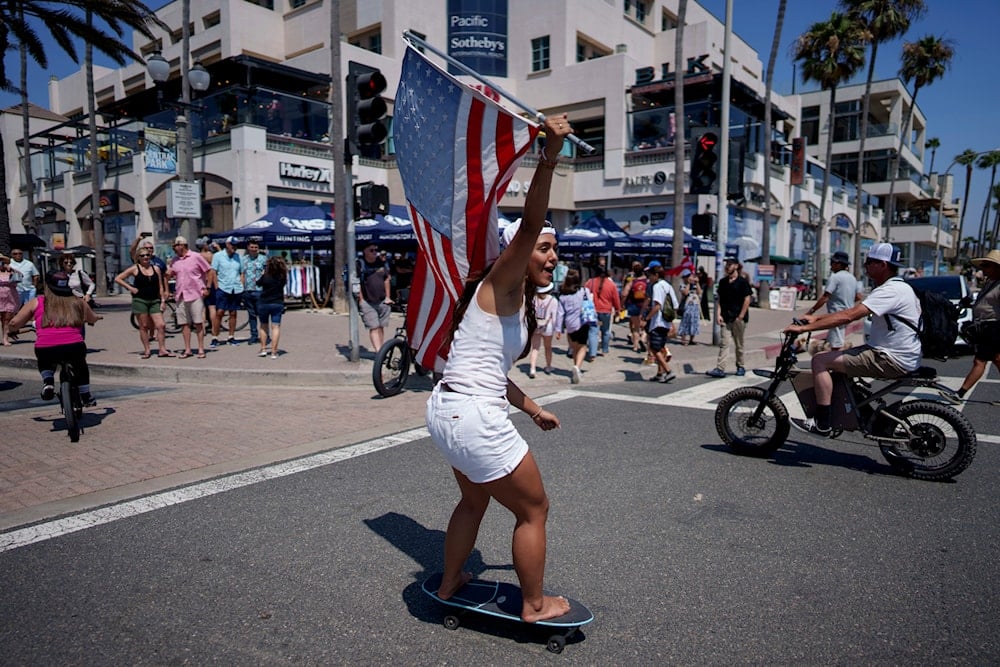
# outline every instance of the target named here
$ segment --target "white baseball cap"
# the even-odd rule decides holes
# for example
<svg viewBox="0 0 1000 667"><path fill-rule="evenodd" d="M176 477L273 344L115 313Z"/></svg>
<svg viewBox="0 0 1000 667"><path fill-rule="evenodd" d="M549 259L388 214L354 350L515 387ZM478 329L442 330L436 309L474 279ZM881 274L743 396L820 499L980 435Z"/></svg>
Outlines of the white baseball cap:
<svg viewBox="0 0 1000 667"><path fill-rule="evenodd" d="M900 249L895 247L889 243L880 243L872 246L867 255L867 259L887 262L889 265L897 267L901 265L901 253Z"/></svg>

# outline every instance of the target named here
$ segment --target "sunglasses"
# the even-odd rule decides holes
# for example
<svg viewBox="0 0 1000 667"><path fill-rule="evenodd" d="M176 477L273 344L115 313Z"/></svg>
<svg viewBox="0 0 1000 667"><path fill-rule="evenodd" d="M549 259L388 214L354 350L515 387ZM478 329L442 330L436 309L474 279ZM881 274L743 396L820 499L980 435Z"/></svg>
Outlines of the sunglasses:
<svg viewBox="0 0 1000 667"><path fill-rule="evenodd" d="M149 254L139 254L138 257L141 258L149 258L152 256Z"/></svg>

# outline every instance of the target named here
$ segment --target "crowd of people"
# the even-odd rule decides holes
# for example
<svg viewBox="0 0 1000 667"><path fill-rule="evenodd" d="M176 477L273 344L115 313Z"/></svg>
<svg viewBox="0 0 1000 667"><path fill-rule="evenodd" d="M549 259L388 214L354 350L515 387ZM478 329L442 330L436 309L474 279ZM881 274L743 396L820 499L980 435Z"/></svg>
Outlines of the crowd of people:
<svg viewBox="0 0 1000 667"><path fill-rule="evenodd" d="M558 261L551 284L540 287L534 297L534 309L538 327L531 342L528 377L536 378L538 355L544 351L544 374L553 373L552 352L553 341L559 341L565 336L568 357L572 360L570 382L576 384L580 382L586 366L609 354L614 335L613 323L627 320L629 329L626 342L633 352L645 354L644 364L657 366L652 381L669 382L676 378L670 366L672 356L668 344L672 341L681 346L695 345L704 320L709 318L708 304L713 282L703 267L672 272L664 268L659 260L651 260L645 265L635 260L621 281L616 281L600 257L592 266L569 265L563 260ZM676 274L680 282L679 290L675 290L671 281ZM591 276L584 281L584 271Z"/></svg>
<svg viewBox="0 0 1000 667"><path fill-rule="evenodd" d="M145 234L136 239L129 250L134 263L115 276L114 283L131 295L131 311L137 320L142 359L153 357L152 341L157 341L156 357L206 358L206 332L211 333L211 347L218 347L222 321L229 314L227 344L235 347L236 312L245 309L250 312L251 334L247 345L261 345L257 356L278 359L281 322L288 268L281 256L266 257L255 240L248 241L245 255L236 253L236 237L227 238L223 248L213 247L207 238L197 240L197 252L190 251L187 239L179 235L173 242L174 255L167 262L156 256L151 238ZM76 268L77 258L71 253L60 254L53 269L43 276L21 248L12 250L10 259L0 253L0 319L3 345L9 345L27 325L36 331L35 351L42 380L42 399L53 399L53 375L59 360L72 362L87 406L97 404L90 395L85 340L86 326L102 318L91 309L95 285L87 272ZM164 310L169 299L173 299L185 349L175 354L166 345Z"/></svg>

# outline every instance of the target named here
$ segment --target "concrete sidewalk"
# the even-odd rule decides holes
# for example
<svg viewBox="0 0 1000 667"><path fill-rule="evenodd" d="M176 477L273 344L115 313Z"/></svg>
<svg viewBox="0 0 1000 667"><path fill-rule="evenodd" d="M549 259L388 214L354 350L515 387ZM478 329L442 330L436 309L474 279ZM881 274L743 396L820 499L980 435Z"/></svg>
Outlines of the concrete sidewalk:
<svg viewBox="0 0 1000 667"><path fill-rule="evenodd" d="M87 330L88 360L97 385L102 377L119 381L251 386L333 387L347 385L371 387L371 367L374 356L366 329L359 334L360 362L350 362L349 316L324 309L291 308L284 314L281 331L281 353L278 359L256 357L260 347L247 345L249 329L237 332L238 346L224 345L224 335L218 348L209 348L210 336L206 336L206 359L156 358L156 342L152 344L153 358L140 359L142 349L136 330L129 324L130 298L123 295L102 298L99 312L105 319ZM746 337L746 367L765 365L780 341L779 330L791 320L792 312L752 309ZM634 369L637 355L627 346L627 324L621 323L612 327L616 338L609 358L600 358L586 367L591 382L607 382L622 378L624 372ZM711 345L712 327L704 320L695 346L670 345L675 365L689 373L702 373L716 366L717 348ZM33 333L29 332L11 347L0 348L0 367L34 368ZM554 363L558 373L551 376L539 375L533 385L559 384L568 382L571 365L565 355L556 353ZM167 347L177 354L185 349L181 334L167 336ZM403 324L403 315L394 313L387 337ZM566 340L555 341L556 352L565 351ZM523 359L516 367L525 375L529 366ZM797 312L804 312L813 302L798 303ZM731 351L729 370L736 370ZM192 349L196 351L196 342L192 336Z"/></svg>

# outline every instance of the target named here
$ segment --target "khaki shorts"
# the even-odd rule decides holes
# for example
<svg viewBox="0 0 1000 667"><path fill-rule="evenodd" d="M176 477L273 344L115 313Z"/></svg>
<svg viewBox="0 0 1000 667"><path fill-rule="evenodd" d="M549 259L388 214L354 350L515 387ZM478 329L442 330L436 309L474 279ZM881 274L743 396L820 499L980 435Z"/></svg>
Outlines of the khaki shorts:
<svg viewBox="0 0 1000 667"><path fill-rule="evenodd" d="M391 306L382 302L373 304L362 299L359 304L359 308L363 323L368 330L388 327L390 318Z"/></svg>
<svg viewBox="0 0 1000 667"><path fill-rule="evenodd" d="M903 369L883 351L865 345L847 349L841 352L840 360L844 368L844 374L850 377L867 377L883 379L892 379L905 376L908 372Z"/></svg>
<svg viewBox="0 0 1000 667"><path fill-rule="evenodd" d="M185 325L195 324L195 325L204 323L205 308L204 301L200 298L190 301L181 302L177 303L176 314L177 324L182 326Z"/></svg>

